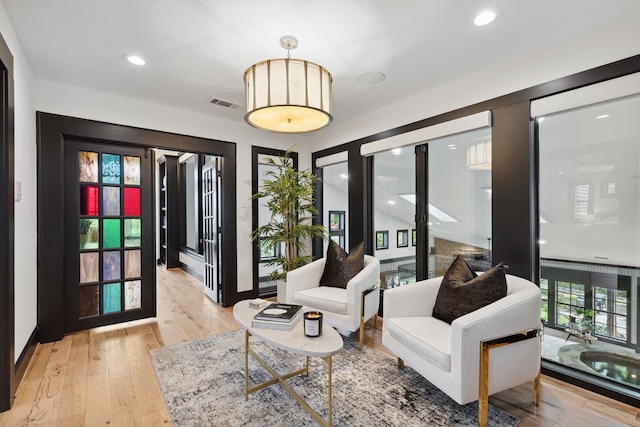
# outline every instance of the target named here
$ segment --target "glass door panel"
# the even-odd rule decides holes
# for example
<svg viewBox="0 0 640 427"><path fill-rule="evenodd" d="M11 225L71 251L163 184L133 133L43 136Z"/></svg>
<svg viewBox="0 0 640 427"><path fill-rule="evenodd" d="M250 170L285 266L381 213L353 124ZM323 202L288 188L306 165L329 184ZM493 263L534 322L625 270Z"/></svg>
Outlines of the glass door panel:
<svg viewBox="0 0 640 427"><path fill-rule="evenodd" d="M433 140L428 142L428 206L429 254L428 277L442 276L457 255L462 255L472 268L477 271L485 271L492 266L491 244L492 232L492 213L491 198L492 194L491 171L491 131L489 127Z"/></svg>
<svg viewBox="0 0 640 427"><path fill-rule="evenodd" d="M638 295L632 295L632 283L637 283L640 272L640 197L638 178L640 174L640 122L636 119L640 107L640 96L634 95L536 118L539 153L539 170L540 254L541 276L558 286L558 293L549 293L549 306L557 307L557 313L549 313L548 325L557 330L546 329L542 355L546 360L576 368L595 376L605 376L638 391L638 380L631 381L629 375L611 375L627 368L621 365L615 366L614 360L587 363L585 352L574 352L583 363L577 363L568 356L571 346L585 345L584 339L567 337L563 330L574 315L580 327L587 327L597 339L597 346L611 353L636 355L638 347ZM585 276L580 280L567 280L568 274ZM576 282L585 285L576 288Z"/></svg>
<svg viewBox="0 0 640 427"><path fill-rule="evenodd" d="M323 223L329 232L330 238L343 248L345 251L349 252L351 248L348 238L348 182L349 178L348 173L348 162L341 162L331 165L322 167L322 186L323 192L322 196L323 208L322 219ZM323 255L326 254L328 243L326 240L323 244Z"/></svg>
<svg viewBox="0 0 640 427"><path fill-rule="evenodd" d="M412 238L415 234L416 196L415 184L416 176L414 146L407 146L378 153L374 155L374 256L380 260L381 266L381 288L387 288L394 287L416 282L416 241Z"/></svg>

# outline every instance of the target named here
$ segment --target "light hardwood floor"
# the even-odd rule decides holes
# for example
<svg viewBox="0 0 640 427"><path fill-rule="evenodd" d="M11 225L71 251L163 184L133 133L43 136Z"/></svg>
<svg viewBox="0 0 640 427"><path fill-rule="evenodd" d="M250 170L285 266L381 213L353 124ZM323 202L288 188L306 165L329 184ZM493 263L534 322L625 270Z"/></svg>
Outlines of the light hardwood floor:
<svg viewBox="0 0 640 427"><path fill-rule="evenodd" d="M39 345L18 389L13 409L0 414L0 426L46 425L75 426L107 425L114 426L147 426L172 425L158 388L148 355L150 349L216 334L238 328L230 308L223 308L213 303L203 294L202 285L180 270L166 270L158 268L158 314L156 318L88 330L70 334L58 342ZM640 426L640 413L638 409L547 377L543 375L540 407L533 406L533 386L529 384L496 394L489 399L491 403L519 417L521 421L520 426ZM369 325L366 330L365 345L390 356L381 344L380 329L375 330Z"/></svg>

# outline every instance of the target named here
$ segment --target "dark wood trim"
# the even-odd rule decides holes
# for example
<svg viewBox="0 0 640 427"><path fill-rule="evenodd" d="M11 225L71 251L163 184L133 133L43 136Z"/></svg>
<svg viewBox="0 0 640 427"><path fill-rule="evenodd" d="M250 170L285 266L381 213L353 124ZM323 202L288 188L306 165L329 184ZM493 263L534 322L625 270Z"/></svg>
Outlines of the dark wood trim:
<svg viewBox="0 0 640 427"><path fill-rule="evenodd" d="M21 353L16 362L15 369L15 374L18 379L22 379L35 352L39 339L40 328L36 326L33 331L28 340L27 343Z"/></svg>
<svg viewBox="0 0 640 427"><path fill-rule="evenodd" d="M314 189L315 194L314 201L318 214L313 216L312 220L312 224L317 225L317 224L324 225L324 220L323 214L324 210L324 205L323 180L324 176L323 172L323 168L315 168L315 161L312 161L312 169L315 175L319 180L315 182ZM323 241L319 239L314 239L312 242L312 255L314 260L322 258L324 256L323 249Z"/></svg>
<svg viewBox="0 0 640 427"><path fill-rule="evenodd" d="M15 215L14 195L15 185L14 136L14 90L13 57L4 39L0 33L0 93L1 97L0 112L0 124L1 128L0 143L0 311L0 366L0 411L10 409L21 376L16 375L15 368L15 308L14 304L15 294L15 262L14 231Z"/></svg>
<svg viewBox="0 0 640 427"><path fill-rule="evenodd" d="M492 110L493 123L492 134L492 264L503 262L509 266L509 273L532 280L538 261L534 259L534 248L537 244L532 233L532 223L535 219L533 215L534 210L532 193L534 177L530 161L530 127L529 100Z"/></svg>
<svg viewBox="0 0 640 427"><path fill-rule="evenodd" d="M416 198L416 214L415 216L416 230L416 280L423 280L428 278L428 269L429 237L428 217L429 213L428 204L428 193L429 155L428 144L423 144L415 147L415 162L416 174L415 178ZM418 260L426 260L423 262L418 262Z"/></svg>
<svg viewBox="0 0 640 427"><path fill-rule="evenodd" d="M63 199L64 191L63 160L66 140L78 139L97 142L115 141L120 146L159 148L180 152L184 151L222 156L222 182L221 197L224 202L221 216L222 234L221 248L223 267L223 306L233 305L238 300L237 283L236 192L236 147L234 143L169 133L46 113L38 112L37 116L38 218L38 324L41 329L41 343L59 340L65 335L64 312L63 256L60 252L47 249L64 247L64 218Z"/></svg>

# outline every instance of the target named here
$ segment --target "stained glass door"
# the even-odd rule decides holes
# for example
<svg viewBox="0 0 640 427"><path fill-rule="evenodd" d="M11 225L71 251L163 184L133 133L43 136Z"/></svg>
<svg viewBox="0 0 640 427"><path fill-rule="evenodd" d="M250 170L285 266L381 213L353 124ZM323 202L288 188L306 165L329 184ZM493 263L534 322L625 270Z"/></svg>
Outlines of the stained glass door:
<svg viewBox="0 0 640 427"><path fill-rule="evenodd" d="M153 200L150 159L146 158L144 150L97 144L76 142L69 145L65 153L65 224L66 296L67 330L72 331L148 317L155 316L155 273L153 258Z"/></svg>

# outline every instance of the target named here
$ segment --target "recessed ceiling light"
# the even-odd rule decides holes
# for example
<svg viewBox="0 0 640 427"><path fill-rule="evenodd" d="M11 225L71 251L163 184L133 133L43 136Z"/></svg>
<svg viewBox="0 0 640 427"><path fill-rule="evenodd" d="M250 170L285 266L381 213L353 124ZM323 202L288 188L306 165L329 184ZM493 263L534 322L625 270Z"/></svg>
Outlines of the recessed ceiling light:
<svg viewBox="0 0 640 427"><path fill-rule="evenodd" d="M395 148L391 150L393 155L399 156L402 152L401 148Z"/></svg>
<svg viewBox="0 0 640 427"><path fill-rule="evenodd" d="M604 115L600 115L596 117L598 119L602 119L610 117L610 115L608 114L602 114Z"/></svg>
<svg viewBox="0 0 640 427"><path fill-rule="evenodd" d="M395 205L395 201L393 200L389 200L388 203L392 205Z"/></svg>
<svg viewBox="0 0 640 427"><path fill-rule="evenodd" d="M137 55L127 54L123 55L123 57L126 61L132 64L139 66L143 66L147 64L147 62L141 57Z"/></svg>
<svg viewBox="0 0 640 427"><path fill-rule="evenodd" d="M449 144L447 147L451 150L456 150L457 148L455 144Z"/></svg>
<svg viewBox="0 0 640 427"><path fill-rule="evenodd" d="M488 24L494 21L498 15L497 11L494 9L488 9L481 12L475 17L474 21L473 21L476 26L483 26Z"/></svg>
<svg viewBox="0 0 640 427"><path fill-rule="evenodd" d="M368 71L360 74L356 76L356 80L360 85L370 86L375 85L380 83L385 80L385 76L382 72L376 71Z"/></svg>

